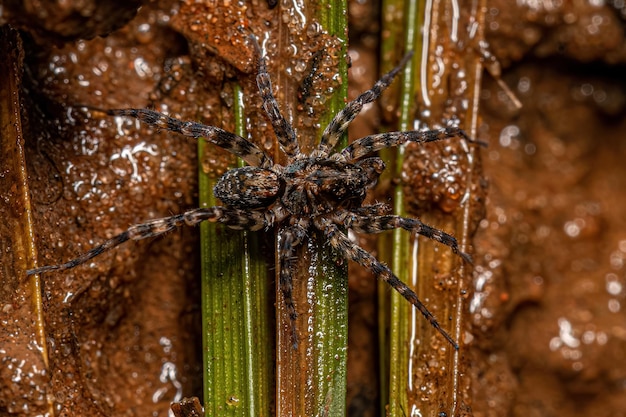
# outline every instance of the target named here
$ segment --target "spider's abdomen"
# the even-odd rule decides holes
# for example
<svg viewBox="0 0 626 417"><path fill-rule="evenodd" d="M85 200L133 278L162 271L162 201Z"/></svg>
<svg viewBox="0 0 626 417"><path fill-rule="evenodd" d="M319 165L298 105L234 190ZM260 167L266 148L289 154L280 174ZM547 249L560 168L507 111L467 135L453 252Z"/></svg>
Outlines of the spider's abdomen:
<svg viewBox="0 0 626 417"><path fill-rule="evenodd" d="M251 166L229 170L220 178L214 189L214 195L222 201L225 205L242 209L250 209L266 207L273 203L281 193L283 188L282 182L276 173L267 169Z"/></svg>

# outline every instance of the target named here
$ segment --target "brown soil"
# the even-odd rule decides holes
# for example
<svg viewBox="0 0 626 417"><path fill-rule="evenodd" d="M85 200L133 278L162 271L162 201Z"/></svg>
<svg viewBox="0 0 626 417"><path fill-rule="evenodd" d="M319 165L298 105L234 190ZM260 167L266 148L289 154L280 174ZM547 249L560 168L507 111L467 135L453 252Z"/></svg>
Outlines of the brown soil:
<svg viewBox="0 0 626 417"><path fill-rule="evenodd" d="M476 360L482 364L475 368L475 415L505 416L620 416L626 411L626 314L621 306L626 297L626 221L622 203L626 181L626 166L622 163L626 150L626 83L623 76L626 62L625 10L610 6L594 7L573 2L553 8L504 8L502 3L490 9L490 35L494 50L508 66L502 78L522 102L523 108L517 112L491 77L485 80L481 106L483 119L482 134L491 144L483 155L486 176L490 183L487 213L474 244L478 255L474 274L475 292L470 308L473 315Z"/></svg>
<svg viewBox="0 0 626 417"><path fill-rule="evenodd" d="M482 88L480 138L490 144L481 154L488 186L487 214L474 241L474 293L471 298L473 378L472 410L474 416L622 416L626 414L626 315L620 304L626 302L626 218L621 201L626 184L626 78L625 8L612 1L597 7L577 2L493 2L489 7L487 24L491 49L504 65L502 78L524 105L517 110L495 80L487 75ZM79 104L107 108L155 106L186 119L202 119L205 114L220 114L228 126L228 95L220 92L222 77L249 76L251 58L240 51L213 51L228 63L186 45L197 35L183 18L171 20L178 2L165 0L144 6L135 19L107 37L50 47L42 39L57 43L84 32L55 26L51 16L35 40L25 39L25 96L30 120L27 150L40 265L69 259L134 223L179 212L195 205L195 144L125 120L113 120L78 108ZM47 412L45 394L53 395L56 415L166 415L169 403L183 395L200 395L200 337L196 280L195 231L184 229L152 242L131 243L97 258L92 267L46 276L43 291L50 375L39 375L27 334L20 332L18 302L3 302L0 335L0 415L38 415ZM376 335L373 279L352 282L349 415L377 415ZM357 1L354 45L361 53L352 70L371 68L374 58L376 13ZM119 18L88 27L88 34L107 33L134 14L132 4L120 5ZM369 113L370 121L355 125L352 135L361 136L377 128L377 114ZM15 22L25 28L34 23L14 10ZM220 155L207 165L223 167L228 158ZM365 72L363 85L370 85L377 75ZM3 301L13 293L3 287Z"/></svg>

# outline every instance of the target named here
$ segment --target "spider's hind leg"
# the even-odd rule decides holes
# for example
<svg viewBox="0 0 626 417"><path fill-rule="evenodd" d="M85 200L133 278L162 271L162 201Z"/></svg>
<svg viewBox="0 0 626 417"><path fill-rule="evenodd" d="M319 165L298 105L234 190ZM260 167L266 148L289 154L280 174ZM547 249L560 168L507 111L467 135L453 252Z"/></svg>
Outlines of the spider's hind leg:
<svg viewBox="0 0 626 417"><path fill-rule="evenodd" d="M269 227L268 221L264 214L254 211L247 211L220 206L194 209L177 215L152 220L131 226L125 231L84 253L76 258L62 264L39 267L27 271L27 275L33 275L50 271L60 271L70 269L83 264L101 254L120 245L129 240L141 240L161 235L171 230L184 225L193 226L205 221L214 222L219 222L236 229L258 230L264 227Z"/></svg>
<svg viewBox="0 0 626 417"><path fill-rule="evenodd" d="M437 331L458 351L459 346L456 342L441 326L434 316L419 299L416 294L389 269L386 265L379 261L372 255L354 243L334 224L328 218L317 218L315 221L315 226L324 233L330 245L343 256L363 266L376 275L376 277L386 282L422 313L422 314Z"/></svg>
<svg viewBox="0 0 626 417"><path fill-rule="evenodd" d="M284 301L291 323L291 335L294 348L298 347L298 340L296 324L297 314L293 298L293 276L296 269L296 263L297 259L295 253L298 246L300 246L306 235L307 225L300 223L295 223L279 231L279 238L278 255L280 268L279 275L279 282L280 288L283 294Z"/></svg>
<svg viewBox="0 0 626 417"><path fill-rule="evenodd" d="M471 257L460 250L456 238L440 230L427 225L417 219L400 217L396 215L387 215L368 217L370 216L350 216L346 227L351 228L356 232L372 234L394 229L401 228L421 235L450 247L454 253L460 256L465 262L472 263Z"/></svg>

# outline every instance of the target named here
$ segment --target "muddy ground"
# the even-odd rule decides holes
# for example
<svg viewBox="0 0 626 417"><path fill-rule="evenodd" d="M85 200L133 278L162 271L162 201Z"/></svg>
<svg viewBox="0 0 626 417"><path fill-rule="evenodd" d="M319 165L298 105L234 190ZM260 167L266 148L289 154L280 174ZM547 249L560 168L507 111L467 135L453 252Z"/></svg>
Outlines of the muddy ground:
<svg viewBox="0 0 626 417"><path fill-rule="evenodd" d="M486 24L490 50L503 66L501 78L523 105L517 108L494 76L485 75L481 88L479 139L488 143L481 156L487 188L486 215L473 239L473 293L468 304L471 323L469 343L472 360L472 412L474 416L626 416L626 314L620 305L626 301L626 163L626 40L626 7L620 2L509 2L505 0L488 2ZM18 10L10 19L23 28L40 27L24 37L24 102L29 111L28 166L40 265L68 259L132 224L195 207L195 144L129 121L113 121L76 107L81 104L109 108L153 106L191 120L224 107L218 86L223 79L251 73L250 56L214 50L240 63L236 70L210 55L200 57L187 43L193 37L189 21L172 17L180 4L166 0L146 4L132 21L132 2L76 20L55 18L52 12L37 26ZM125 245L96 259L90 268L72 270L46 278L43 288L48 349L51 360L48 375L20 371L37 347L19 321L22 303L11 299L14 289L3 274L3 326L0 330L0 415L39 415L45 412L51 394L58 415L166 415L171 400L201 393L198 284L192 278L197 272L196 231L184 229L156 241ZM360 340L359 354L349 357L349 415L377 415L379 382L372 361L376 361L376 341L374 287L356 288L351 301L350 341ZM351 46L359 49L362 63L356 62L353 71L375 67L377 5L369 2L353 2ZM372 116L354 127L353 137L377 128ZM227 110L222 111L224 125L231 123ZM103 39L95 35L119 27Z"/></svg>

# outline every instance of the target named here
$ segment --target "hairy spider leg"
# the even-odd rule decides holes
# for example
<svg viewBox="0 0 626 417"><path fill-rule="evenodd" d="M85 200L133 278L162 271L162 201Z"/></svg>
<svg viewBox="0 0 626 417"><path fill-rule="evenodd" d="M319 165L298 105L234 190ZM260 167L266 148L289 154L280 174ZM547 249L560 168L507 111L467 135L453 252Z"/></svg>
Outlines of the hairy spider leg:
<svg viewBox="0 0 626 417"><path fill-rule="evenodd" d="M144 109L114 109L106 110L87 107L108 114L106 115L117 116L133 117L148 125L182 134L187 137L196 138L202 137L206 141L222 148L241 158L250 165L268 168L273 165L272 159L253 143L242 137L214 126L210 126L195 122L189 121L182 121L152 110Z"/></svg>
<svg viewBox="0 0 626 417"><path fill-rule="evenodd" d="M391 132L371 135L361 138L355 141L340 152L347 162L352 163L376 151L401 145L407 142L423 143L441 141L451 138L460 137L474 143L475 141L469 139L463 130L457 127L447 127L442 129L423 131Z"/></svg>
<svg viewBox="0 0 626 417"><path fill-rule="evenodd" d="M372 272L376 277L387 283L422 313L422 314L435 329L457 350L460 348L457 342L442 328L437 320L434 316L419 299L415 293L403 282L383 263L379 261L372 255L353 242L334 224L329 219L321 218L317 218L315 222L316 227L323 231L330 245L345 257L361 265Z"/></svg>
<svg viewBox="0 0 626 417"><path fill-rule="evenodd" d="M347 228L352 228L355 232L372 234L394 229L401 228L410 232L414 232L448 246L465 261L471 264L472 260L470 256L459 249L457 241L454 237L442 231L424 224L420 220L412 218L407 218L395 215L385 215L372 217L351 215L346 217L344 223Z"/></svg>
<svg viewBox="0 0 626 417"><path fill-rule="evenodd" d="M293 126L285 119L281 113L277 102L273 94L271 80L267 70L266 61L255 37L251 36L252 42L259 56L258 67L258 71L256 79L258 88L262 99L263 107L271 123L279 144L291 162L300 152L299 146Z"/></svg>
<svg viewBox="0 0 626 417"><path fill-rule="evenodd" d="M388 214L392 211L392 207L385 203L376 203L374 204L356 208L349 212L344 212L345 214L352 215L356 214L362 216L379 216ZM337 222L342 223L342 219ZM340 217L343 219L343 216Z"/></svg>
<svg viewBox="0 0 626 417"><path fill-rule="evenodd" d="M284 301L291 323L291 334L293 347L297 349L298 343L298 339L296 325L296 320L298 316L293 298L293 276L296 269L296 250L305 238L308 226L308 221L303 224L300 222L296 222L279 231L279 245L278 249L280 269L279 274L279 285L283 295Z"/></svg>
<svg viewBox="0 0 626 417"><path fill-rule="evenodd" d="M256 211L247 211L225 207L218 206L214 207L193 209L177 215L148 221L144 223L131 226L125 231L86 252L74 259L62 264L39 267L27 271L27 276L55 270L60 271L69 269L85 263L95 257L129 240L141 240L161 235L173 229L184 225L193 226L203 221L217 222L222 223L234 229L258 230L272 226L271 217Z"/></svg>
<svg viewBox="0 0 626 417"><path fill-rule="evenodd" d="M365 104L372 102L378 98L381 94L391 83L395 77L407 63L413 54L412 50L406 54L397 66L378 80L371 89L364 92L354 100L348 103L332 120L324 130L318 149L321 156L328 156L352 121L362 109Z"/></svg>

